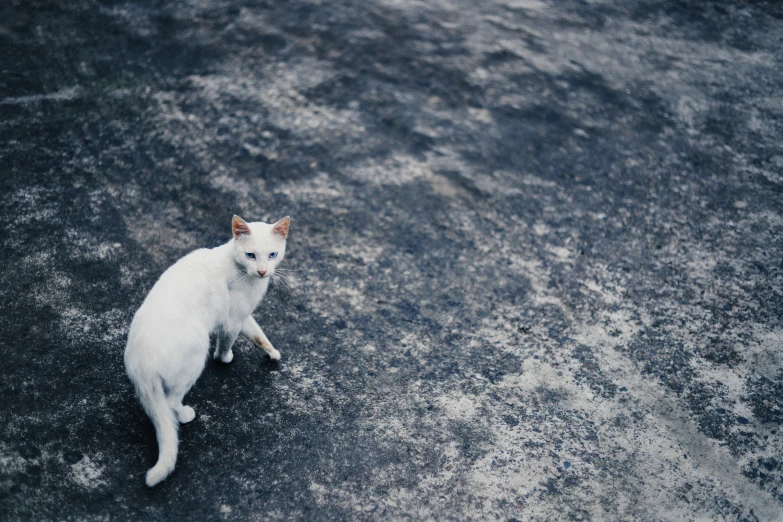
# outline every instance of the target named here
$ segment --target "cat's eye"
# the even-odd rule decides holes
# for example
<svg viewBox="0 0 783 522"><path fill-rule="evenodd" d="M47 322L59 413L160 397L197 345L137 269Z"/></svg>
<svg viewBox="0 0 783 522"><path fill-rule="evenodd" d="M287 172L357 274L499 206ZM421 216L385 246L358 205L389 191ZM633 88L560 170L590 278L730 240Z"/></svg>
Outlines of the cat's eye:
<svg viewBox="0 0 783 522"><path fill-rule="evenodd" d="M250 259L256 259L256 255L253 253L246 253L246 256Z"/></svg>
<svg viewBox="0 0 783 522"><path fill-rule="evenodd" d="M278 256L278 252L271 252L273 253L269 254L269 259L273 259L277 257Z"/></svg>

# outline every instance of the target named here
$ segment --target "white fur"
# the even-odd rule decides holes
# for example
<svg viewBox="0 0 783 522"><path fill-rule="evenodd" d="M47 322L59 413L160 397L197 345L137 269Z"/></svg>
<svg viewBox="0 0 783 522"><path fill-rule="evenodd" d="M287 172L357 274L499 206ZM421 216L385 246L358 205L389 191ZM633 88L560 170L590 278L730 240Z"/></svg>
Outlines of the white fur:
<svg viewBox="0 0 783 522"><path fill-rule="evenodd" d="M289 220L285 218L275 224L247 223L235 216L232 224L234 236L229 242L212 249L199 249L183 257L162 274L135 315L130 327L125 354L126 370L136 390L139 400L155 426L159 450L158 462L147 472L146 483L150 487L163 480L174 470L178 448L178 424L190 422L196 415L191 407L182 405L182 400L202 372L208 355L210 333L217 333L217 345L214 356L227 363L233 359L232 346L238 334L242 334L266 351L273 360L280 359L280 353L275 350L251 315L266 293L270 279L284 257ZM256 260L247 258L247 251L256 254ZM279 252L275 259L267 258L271 252ZM267 273L260 277L259 270Z"/></svg>

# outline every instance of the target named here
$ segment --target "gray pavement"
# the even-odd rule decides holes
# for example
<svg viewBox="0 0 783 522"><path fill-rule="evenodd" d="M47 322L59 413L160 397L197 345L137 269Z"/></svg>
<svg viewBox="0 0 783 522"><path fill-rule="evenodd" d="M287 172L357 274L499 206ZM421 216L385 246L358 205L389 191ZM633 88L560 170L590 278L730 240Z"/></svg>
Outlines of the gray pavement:
<svg viewBox="0 0 783 522"><path fill-rule="evenodd" d="M783 520L783 244L783 5L774 2L594 1L336 1L10 2L0 5L0 517L15 520L454 520ZM142 479L156 458L155 434L124 373L122 357L129 320L161 272L190 250L227 241L234 212L249 220L293 219L285 267L297 271L290 289L274 288L255 315L283 357L277 365L248 343L239 342L230 366L211 362L187 399L198 418L181 429L180 459L173 476L152 491Z"/></svg>

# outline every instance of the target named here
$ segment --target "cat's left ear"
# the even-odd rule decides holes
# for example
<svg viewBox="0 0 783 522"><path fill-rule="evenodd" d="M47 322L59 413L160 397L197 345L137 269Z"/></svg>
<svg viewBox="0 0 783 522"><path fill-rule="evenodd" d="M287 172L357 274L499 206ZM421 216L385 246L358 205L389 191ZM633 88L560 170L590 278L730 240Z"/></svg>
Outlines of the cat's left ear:
<svg viewBox="0 0 783 522"><path fill-rule="evenodd" d="M239 239L242 235L250 235L251 233L249 226L240 216L234 215L232 219L232 231L235 239Z"/></svg>
<svg viewBox="0 0 783 522"><path fill-rule="evenodd" d="M285 217L273 225L273 234L281 236L284 239L286 239L289 231L290 221L290 217Z"/></svg>

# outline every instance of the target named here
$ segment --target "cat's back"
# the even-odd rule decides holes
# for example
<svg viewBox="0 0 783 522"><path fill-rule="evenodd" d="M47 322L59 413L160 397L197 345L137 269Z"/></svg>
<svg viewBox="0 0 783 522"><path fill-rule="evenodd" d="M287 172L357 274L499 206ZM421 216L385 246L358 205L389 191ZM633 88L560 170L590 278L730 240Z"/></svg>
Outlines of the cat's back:
<svg viewBox="0 0 783 522"><path fill-rule="evenodd" d="M211 249L202 248L191 252L170 266L160 277L151 290L148 298L158 293L164 293L174 298L181 293L170 294L170 292L179 290L191 295L207 289L215 282L217 268L216 263L217 259Z"/></svg>
<svg viewBox="0 0 783 522"><path fill-rule="evenodd" d="M125 362L128 373L134 378L154 370L166 379L175 379L185 360L203 363L204 356L209 347L209 336L226 298L221 293L220 272L220 258L211 249L199 249L188 254L169 267L156 282L134 316L129 329L125 353Z"/></svg>
<svg viewBox="0 0 783 522"><path fill-rule="evenodd" d="M134 317L133 324L141 320L148 322L169 322L189 317L204 322L210 314L214 313L211 309L225 299L226 290L220 274L225 270L221 267L222 258L212 249L203 248L191 252L177 261L164 272L154 285Z"/></svg>

